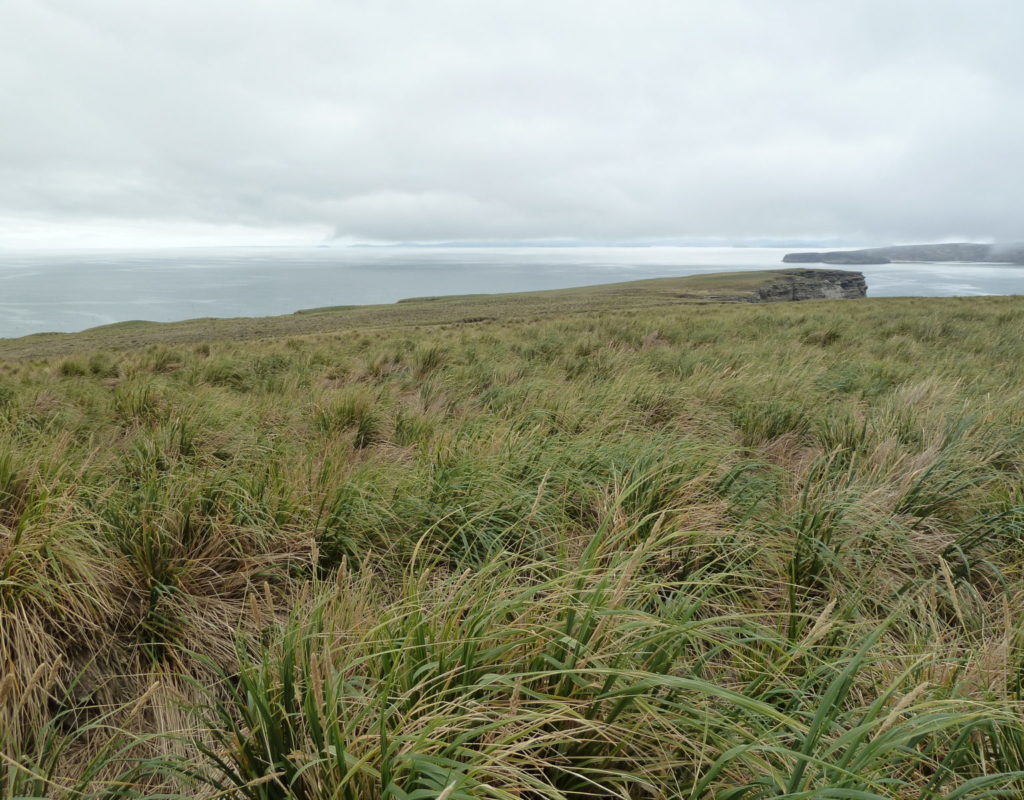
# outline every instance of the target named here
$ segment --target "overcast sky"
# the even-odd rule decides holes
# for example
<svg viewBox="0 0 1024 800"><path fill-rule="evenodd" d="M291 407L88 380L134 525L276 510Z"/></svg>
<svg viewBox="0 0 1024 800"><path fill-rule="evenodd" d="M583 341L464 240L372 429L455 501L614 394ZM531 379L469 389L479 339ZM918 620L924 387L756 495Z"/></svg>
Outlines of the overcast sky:
<svg viewBox="0 0 1024 800"><path fill-rule="evenodd" d="M0 0L0 246L180 244L549 239L747 241L765 238L878 242L965 238L1024 239L1024 7L1022 0L622 0L351 0Z"/></svg>

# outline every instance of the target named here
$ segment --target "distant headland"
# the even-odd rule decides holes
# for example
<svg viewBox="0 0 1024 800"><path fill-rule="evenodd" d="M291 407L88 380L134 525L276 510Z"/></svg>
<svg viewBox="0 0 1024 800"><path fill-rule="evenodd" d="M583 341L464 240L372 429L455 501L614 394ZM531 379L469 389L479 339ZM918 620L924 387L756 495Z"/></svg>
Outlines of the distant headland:
<svg viewBox="0 0 1024 800"><path fill-rule="evenodd" d="M820 263L836 265L857 265L886 264L894 262L959 262L1024 264L1024 244L999 245L975 243L944 243L940 244L904 245L841 251L815 252L799 252L786 254L783 258L783 263Z"/></svg>

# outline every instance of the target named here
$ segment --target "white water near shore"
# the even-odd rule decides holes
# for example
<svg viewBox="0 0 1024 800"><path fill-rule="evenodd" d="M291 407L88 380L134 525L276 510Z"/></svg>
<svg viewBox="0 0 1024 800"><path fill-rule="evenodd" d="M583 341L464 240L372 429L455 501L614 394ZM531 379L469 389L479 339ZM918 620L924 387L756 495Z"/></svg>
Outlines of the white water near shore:
<svg viewBox="0 0 1024 800"><path fill-rule="evenodd" d="M191 248L144 251L0 251L0 338L46 331L71 331L132 319L170 321L199 317L229 317L283 314L304 308L329 305L387 303L413 296L544 290L656 277L784 267L781 260L787 248L639 247L319 248ZM1024 266L953 264L893 264L880 266L848 267L866 274L870 296L1024 294Z"/></svg>

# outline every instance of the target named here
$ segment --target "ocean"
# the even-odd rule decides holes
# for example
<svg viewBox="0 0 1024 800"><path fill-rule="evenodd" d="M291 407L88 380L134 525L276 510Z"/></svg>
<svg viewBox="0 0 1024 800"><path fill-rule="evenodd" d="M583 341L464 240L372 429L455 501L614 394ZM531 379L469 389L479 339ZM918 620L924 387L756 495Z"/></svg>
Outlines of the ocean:
<svg viewBox="0 0 1024 800"><path fill-rule="evenodd" d="M45 331L72 331L127 320L175 321L188 318L275 315L317 306L386 303L414 296L543 290L655 277L779 267L786 249L705 247L337 247L262 247L258 248L187 248L144 251L0 251L0 337L13 337ZM926 263L854 267L866 274L869 296L1024 294L1024 266Z"/></svg>

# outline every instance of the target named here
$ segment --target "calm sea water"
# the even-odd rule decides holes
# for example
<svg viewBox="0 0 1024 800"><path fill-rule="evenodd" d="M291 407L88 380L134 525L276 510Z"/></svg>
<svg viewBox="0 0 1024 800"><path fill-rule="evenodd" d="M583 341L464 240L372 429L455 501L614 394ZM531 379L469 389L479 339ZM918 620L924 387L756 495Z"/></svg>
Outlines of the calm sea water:
<svg viewBox="0 0 1024 800"><path fill-rule="evenodd" d="M569 248L215 248L102 252L0 252L0 338L45 331L71 331L131 319L170 321L189 318L273 315L324 305L385 303L412 296L541 290L644 278L775 267L786 250L762 248L601 247ZM858 268L866 274L870 296L1024 294L1024 267L963 264L903 264Z"/></svg>

